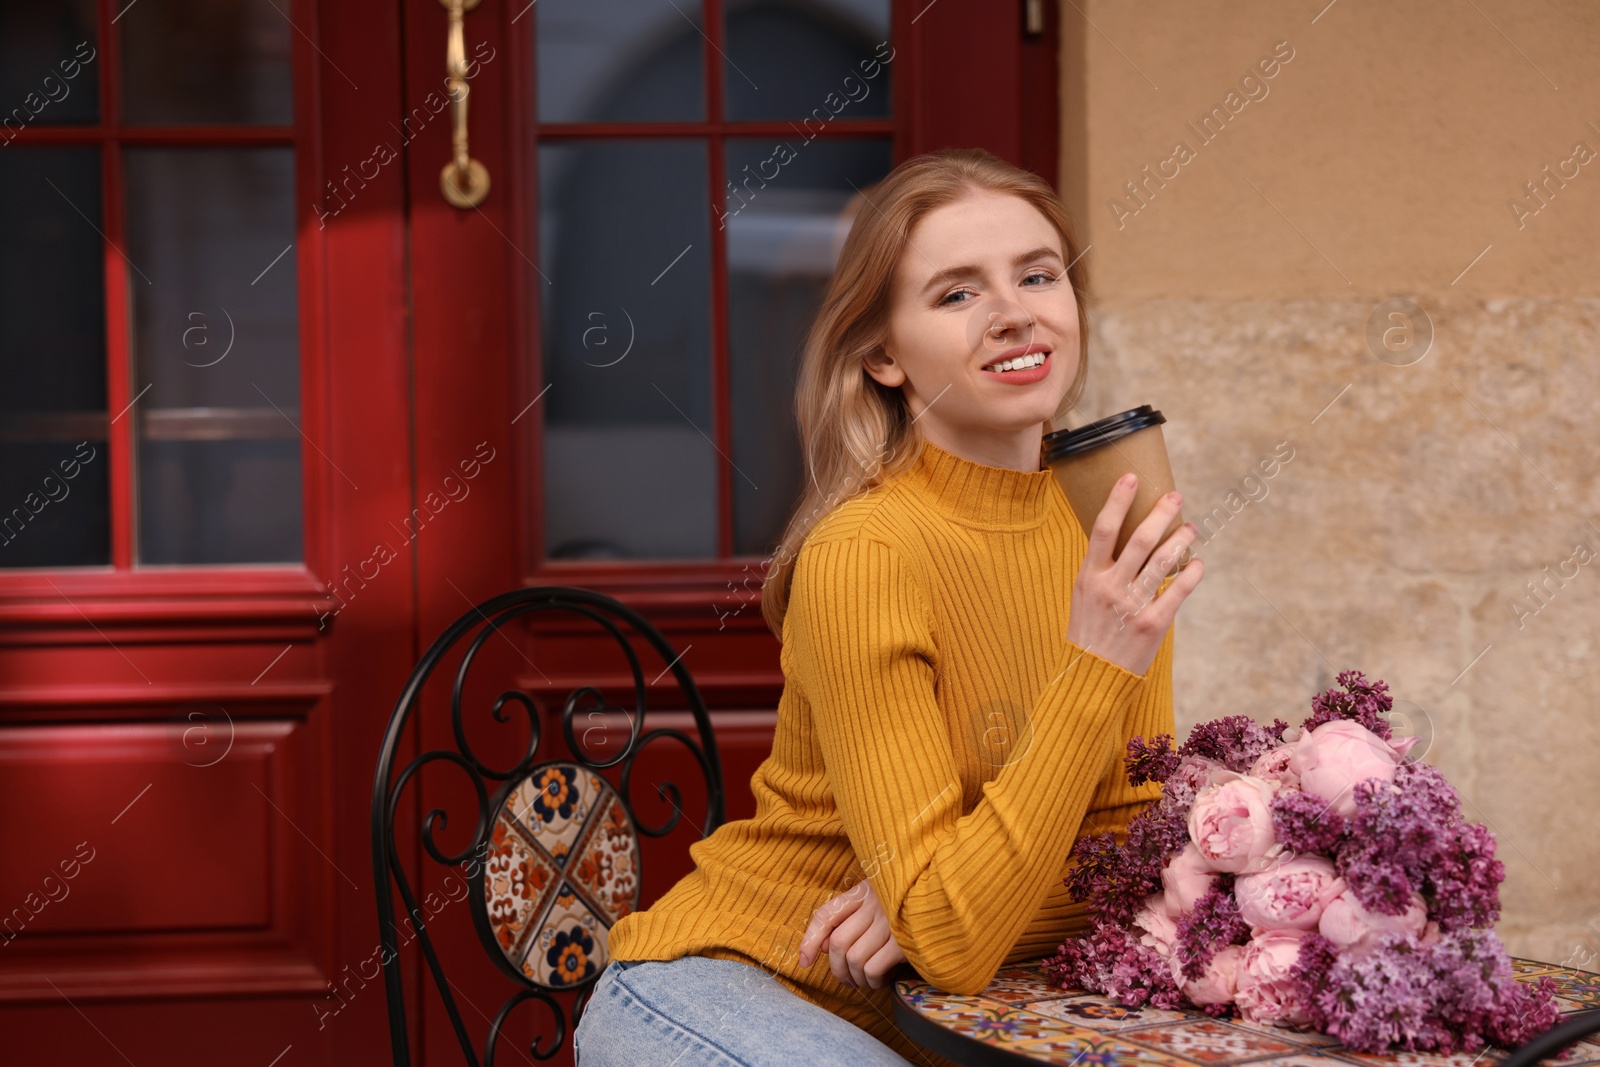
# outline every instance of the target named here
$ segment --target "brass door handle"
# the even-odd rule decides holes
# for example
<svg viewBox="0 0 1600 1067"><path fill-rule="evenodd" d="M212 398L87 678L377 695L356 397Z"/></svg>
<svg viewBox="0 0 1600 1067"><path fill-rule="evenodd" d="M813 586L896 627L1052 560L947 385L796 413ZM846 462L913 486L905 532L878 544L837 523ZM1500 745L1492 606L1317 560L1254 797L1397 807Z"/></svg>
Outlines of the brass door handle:
<svg viewBox="0 0 1600 1067"><path fill-rule="evenodd" d="M447 44L447 94L451 102L453 125L452 138L453 158L443 168L440 175L441 190L446 200L458 208L474 208L486 198L490 185L489 175L482 163L470 157L468 146L468 113L467 104L469 91L464 38L464 13L478 7L480 0L439 0L449 13Z"/></svg>

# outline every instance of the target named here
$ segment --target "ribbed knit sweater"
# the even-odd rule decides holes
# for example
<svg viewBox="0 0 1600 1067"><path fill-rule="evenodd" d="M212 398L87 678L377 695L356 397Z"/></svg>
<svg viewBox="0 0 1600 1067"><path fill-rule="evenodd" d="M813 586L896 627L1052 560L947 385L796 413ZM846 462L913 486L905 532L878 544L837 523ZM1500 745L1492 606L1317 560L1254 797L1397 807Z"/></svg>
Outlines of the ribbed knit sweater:
<svg viewBox="0 0 1600 1067"><path fill-rule="evenodd" d="M926 442L913 465L890 481L838 504L811 531L796 559L780 657L784 678L771 754L752 775L755 817L728 822L689 850L697 867L650 907L620 920L609 934L616 959L673 959L690 953L757 965L791 990L868 1030L914 1063L946 1063L903 1037L892 1022L892 989L856 989L834 979L825 952L807 969L798 964L798 944L818 907L866 877L908 962L928 981L950 992L977 992L1006 964L1039 959L1088 926L1083 907L1070 901L1063 884L1069 852L1079 836L1111 828L1120 836L1139 807L1159 796L1159 785L1128 786L1119 759L1130 736L1173 733L1171 628L1142 678L1066 639L1072 587L1088 543L1053 473L982 465ZM728 1025L761 1026L760 1020L729 1018Z"/></svg>

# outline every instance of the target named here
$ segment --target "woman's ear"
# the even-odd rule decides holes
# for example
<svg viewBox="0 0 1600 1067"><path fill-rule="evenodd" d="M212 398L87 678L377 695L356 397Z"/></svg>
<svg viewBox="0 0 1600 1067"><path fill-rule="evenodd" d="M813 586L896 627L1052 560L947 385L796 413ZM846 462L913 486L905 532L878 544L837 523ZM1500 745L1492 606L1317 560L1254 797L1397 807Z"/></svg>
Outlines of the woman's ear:
<svg viewBox="0 0 1600 1067"><path fill-rule="evenodd" d="M863 358L863 364L866 371L871 377L882 385L889 388L897 388L906 381L906 375L899 363L881 346L874 349Z"/></svg>

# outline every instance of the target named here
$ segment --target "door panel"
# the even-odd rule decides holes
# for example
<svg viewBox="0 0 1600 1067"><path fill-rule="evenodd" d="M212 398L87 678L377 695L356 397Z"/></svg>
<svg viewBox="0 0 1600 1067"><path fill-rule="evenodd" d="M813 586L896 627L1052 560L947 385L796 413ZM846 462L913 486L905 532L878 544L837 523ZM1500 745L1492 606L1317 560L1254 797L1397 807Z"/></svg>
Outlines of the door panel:
<svg viewBox="0 0 1600 1067"><path fill-rule="evenodd" d="M200 710L171 723L18 727L0 733L0 805L36 812L31 834L20 839L0 877L0 899L19 902L0 923L10 940L8 966L0 982L0 998L25 1001L51 994L82 1001L126 994L129 989L173 998L277 992L308 993L322 989L312 918L328 908L325 879L296 843L295 826L317 828L316 763L304 717L284 718L282 707L257 709L263 717L223 721ZM58 844L76 835L80 838L64 851Z"/></svg>

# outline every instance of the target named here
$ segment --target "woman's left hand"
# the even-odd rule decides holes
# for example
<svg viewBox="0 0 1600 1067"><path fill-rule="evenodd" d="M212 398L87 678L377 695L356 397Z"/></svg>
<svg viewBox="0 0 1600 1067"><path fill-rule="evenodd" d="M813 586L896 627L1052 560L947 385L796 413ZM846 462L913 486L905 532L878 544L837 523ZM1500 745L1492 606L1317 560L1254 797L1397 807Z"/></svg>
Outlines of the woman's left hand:
<svg viewBox="0 0 1600 1067"><path fill-rule="evenodd" d="M887 974L894 966L906 960L891 932L889 923L869 882L865 878L850 889L826 902L816 912L800 943L800 965L808 968L820 952L827 952L832 973L843 984L859 987L883 988Z"/></svg>

